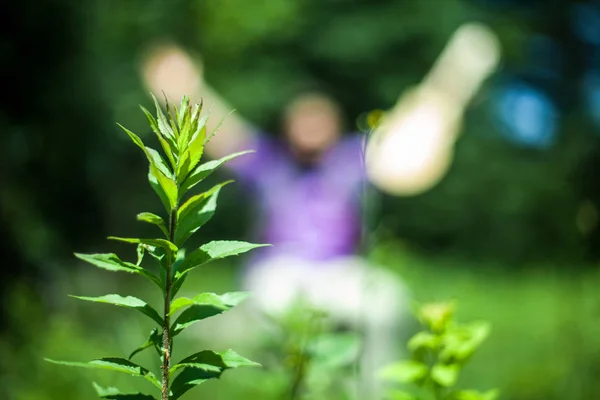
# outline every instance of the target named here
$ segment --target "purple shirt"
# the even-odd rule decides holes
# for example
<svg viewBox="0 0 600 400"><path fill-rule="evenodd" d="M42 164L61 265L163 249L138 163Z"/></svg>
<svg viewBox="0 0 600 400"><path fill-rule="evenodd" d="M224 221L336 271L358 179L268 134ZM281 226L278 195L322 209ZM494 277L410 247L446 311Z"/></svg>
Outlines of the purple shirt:
<svg viewBox="0 0 600 400"><path fill-rule="evenodd" d="M269 243L274 246L254 252L258 258L282 255L299 257L311 261L321 261L354 253L360 240L361 220L360 197L362 183L365 177L362 154L362 138L357 135L344 137L324 153L318 162L310 166L301 165L282 142L257 134L255 141L248 146L257 152L240 157L229 164L242 182L250 186L256 196L261 214L257 240L264 243Z"/></svg>

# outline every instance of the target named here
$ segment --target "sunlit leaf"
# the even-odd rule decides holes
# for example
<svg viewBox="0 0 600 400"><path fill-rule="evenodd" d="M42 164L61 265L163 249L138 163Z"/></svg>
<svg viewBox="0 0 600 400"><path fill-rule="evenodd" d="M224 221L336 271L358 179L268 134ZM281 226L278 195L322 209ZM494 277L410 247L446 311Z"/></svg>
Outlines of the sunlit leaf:
<svg viewBox="0 0 600 400"><path fill-rule="evenodd" d="M177 275L182 275L186 273L190 270L210 261L221 259L232 256L236 256L257 248L271 246L268 244L258 244L241 241L232 241L218 240L216 241L212 241L203 245L198 249L188 254L179 267L177 271Z"/></svg>
<svg viewBox="0 0 600 400"><path fill-rule="evenodd" d="M440 364L435 364L431 370L431 379L440 385L444 387L450 387L454 385L458 379L460 368L457 364L446 365Z"/></svg>
<svg viewBox="0 0 600 400"><path fill-rule="evenodd" d="M194 305L209 305L224 309L235 306L248 297L249 292L231 292L220 295L213 293L202 293L190 299L183 297L176 299L171 303L170 314L171 316L183 308Z"/></svg>
<svg viewBox="0 0 600 400"><path fill-rule="evenodd" d="M137 215L137 220L149 223L158 226L166 237L170 236L169 235L166 225L162 217L159 216L155 214L148 212L144 212Z"/></svg>
<svg viewBox="0 0 600 400"><path fill-rule="evenodd" d="M151 165L155 166L158 170L163 176L169 178L172 182L173 178L173 174L159 153L155 150L151 148L146 146L146 151L148 155Z"/></svg>
<svg viewBox="0 0 600 400"><path fill-rule="evenodd" d="M122 271L137 274L145 277L154 283L160 288L162 288L159 278L149 271L144 269L141 267L129 262L122 261L117 255L112 253L96 254L85 254L75 253L76 257L93 265L100 268L111 271Z"/></svg>
<svg viewBox="0 0 600 400"><path fill-rule="evenodd" d="M242 155L255 152L250 150L248 151L244 151L232 154L216 160L212 160L208 162L199 165L195 168L193 170L185 180L181 186L180 190L181 194L183 194L210 175L221 166L225 163L233 159Z"/></svg>
<svg viewBox="0 0 600 400"><path fill-rule="evenodd" d="M165 206L168 212L169 211L174 208L178 198L177 185L172 178L172 174L157 151L144 145L143 141L135 134L119 124L119 125L129 136L134 143L143 150L150 164L149 181L151 185Z"/></svg>
<svg viewBox="0 0 600 400"><path fill-rule="evenodd" d="M271 246L268 244L255 244L242 241L212 241L202 246L198 249L188 254L175 271L175 280L172 291L174 296L177 293L183 283L187 273L195 268L214 260L242 254L256 248Z"/></svg>
<svg viewBox="0 0 600 400"><path fill-rule="evenodd" d="M182 171L182 180L178 183L183 183L189 174L191 170L195 168L201 159L204 151L204 142L206 135L206 126L207 118L205 115L198 123L198 125L190 140L188 151L188 163L184 171Z"/></svg>
<svg viewBox="0 0 600 400"><path fill-rule="evenodd" d="M448 330L443 339L443 348L439 356L442 361L448 362L465 362L474 353L489 334L490 330L490 325L485 322L476 322L466 325L462 325Z"/></svg>
<svg viewBox="0 0 600 400"><path fill-rule="evenodd" d="M174 157L176 148L176 146L173 141L169 138L165 138L159 129L157 121L151 113L147 109L142 106L140 107L146 116L151 127L153 131L156 135L160 143L163 150L170 162L173 169L174 169L176 165L176 161Z"/></svg>
<svg viewBox="0 0 600 400"><path fill-rule="evenodd" d="M434 350L438 348L440 344L440 340L439 336L434 335L429 332L422 331L416 334L409 340L408 345L409 350L416 351L421 349L425 349Z"/></svg>
<svg viewBox="0 0 600 400"><path fill-rule="evenodd" d="M173 400L177 399L186 392L196 386L210 379L219 378L225 370L245 366L259 366L261 365L243 357L231 350L221 353L205 350L187 357L169 369L171 374L179 370L183 370L179 374L173 381L171 387Z"/></svg>
<svg viewBox="0 0 600 400"><path fill-rule="evenodd" d="M171 305L171 315L182 309L186 308L174 322L171 329L174 335L178 334L190 325L203 319L217 315L234 307L244 300L249 294L245 292L233 292L220 295L212 293L203 293L198 295L193 298L179 298L173 301Z"/></svg>
<svg viewBox="0 0 600 400"><path fill-rule="evenodd" d="M149 181L151 185L165 206L168 213L175 208L178 197L178 190L176 182L168 176L161 172L155 165L151 164L150 166Z"/></svg>
<svg viewBox="0 0 600 400"><path fill-rule="evenodd" d="M418 382L426 376L428 372L428 366L422 363L414 360L404 360L402 361L396 362L381 369L379 373L380 378L384 380L402 383Z"/></svg>
<svg viewBox="0 0 600 400"><path fill-rule="evenodd" d="M176 144L176 136L166 117L163 112L161 107L155 96L151 94L155 104L156 109L159 132L166 138L173 140Z"/></svg>
<svg viewBox="0 0 600 400"><path fill-rule="evenodd" d="M499 395L499 391L497 389L493 389L488 391L484 393L472 390L459 391L454 393L451 398L451 400L494 400L498 399Z"/></svg>
<svg viewBox="0 0 600 400"><path fill-rule="evenodd" d="M454 315L456 306L454 302L445 302L441 303L431 303L421 306L417 312L419 319L426 325L435 332L442 332L448 325Z"/></svg>
<svg viewBox="0 0 600 400"><path fill-rule="evenodd" d="M86 301L110 304L117 306L129 308L137 310L154 320L159 326L163 326L163 318L159 315L157 311L141 299L131 296L124 297L116 294L111 294L97 297L70 296L74 298Z"/></svg>
<svg viewBox="0 0 600 400"><path fill-rule="evenodd" d="M232 181L228 181L217 185L205 192L194 196L189 199L179 208L177 216L177 228L175 234L175 243L180 246L195 232L207 222L211 219L215 212L217 204L217 199L221 188Z"/></svg>
<svg viewBox="0 0 600 400"><path fill-rule="evenodd" d="M147 157L147 153L146 148L143 142L140 137L120 124L118 122L117 124L118 126L125 131L133 142L142 150L143 150Z"/></svg>
<svg viewBox="0 0 600 400"><path fill-rule="evenodd" d="M62 365L87 368L105 369L129 374L133 376L137 376L142 377L150 382L159 389L161 389L161 384L154 374L145 368L128 360L120 358L104 358L93 360L89 362L78 362L58 361L46 358L45 360L52 363Z"/></svg>
<svg viewBox="0 0 600 400"><path fill-rule="evenodd" d="M110 236L107 239L114 240L134 244L139 244L141 243L147 245L159 247L172 252L175 253L178 251L178 248L171 242L165 239L150 239L130 238L126 238Z"/></svg>

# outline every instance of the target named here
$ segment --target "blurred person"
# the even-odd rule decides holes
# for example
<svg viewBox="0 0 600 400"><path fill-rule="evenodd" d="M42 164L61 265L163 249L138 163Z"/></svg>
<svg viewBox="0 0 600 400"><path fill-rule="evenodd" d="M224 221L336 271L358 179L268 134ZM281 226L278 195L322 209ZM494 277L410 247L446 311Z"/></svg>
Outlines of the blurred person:
<svg viewBox="0 0 600 400"><path fill-rule="evenodd" d="M361 196L366 179L363 162L363 137L356 134L343 134L341 109L333 100L320 93L303 94L292 101L283 112L283 138L274 138L261 132L235 113L227 115L231 109L204 81L201 73L189 56L177 47L167 46L155 49L146 59L143 68L144 79L153 93L164 93L175 101L186 94L198 102L202 96L205 106L210 109L210 121L213 125L226 115L216 134L206 146L209 157L218 158L241 150L254 149L255 153L242 156L226 164L252 192L259 207L259 214L256 240L274 246L257 250L244 270L243 287L253 293L253 302L261 311L273 316L281 316L299 297L327 313L328 317L342 325L356 328L364 333L363 353L361 364L365 396L378 396L373 376L376 369L397 356L400 322L405 302L406 291L398 277L368 264L357 255L362 233L362 217Z"/></svg>

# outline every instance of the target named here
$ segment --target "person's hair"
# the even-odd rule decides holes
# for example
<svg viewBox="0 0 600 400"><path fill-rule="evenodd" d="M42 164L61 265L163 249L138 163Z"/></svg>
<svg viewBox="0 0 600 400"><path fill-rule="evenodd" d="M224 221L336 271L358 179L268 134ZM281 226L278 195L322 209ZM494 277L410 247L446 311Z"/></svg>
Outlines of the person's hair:
<svg viewBox="0 0 600 400"><path fill-rule="evenodd" d="M337 103L330 97L320 92L308 92L295 97L285 108L283 116L285 122L292 116L301 111L310 110L324 110L334 115L341 125L343 118L341 109Z"/></svg>

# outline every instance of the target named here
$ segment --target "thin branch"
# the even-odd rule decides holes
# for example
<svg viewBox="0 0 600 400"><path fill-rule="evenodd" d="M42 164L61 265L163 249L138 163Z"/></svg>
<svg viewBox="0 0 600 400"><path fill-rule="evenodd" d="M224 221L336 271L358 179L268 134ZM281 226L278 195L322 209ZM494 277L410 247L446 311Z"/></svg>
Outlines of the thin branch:
<svg viewBox="0 0 600 400"><path fill-rule="evenodd" d="M173 260L170 256L167 261L166 282L165 289L164 310L163 341L163 354L162 377L162 400L169 400L169 378L170 360L172 351L172 347L170 331L170 316L172 273ZM177 206L171 212L170 221L169 240L173 243L175 240L175 232L177 221L177 211L178 207Z"/></svg>

